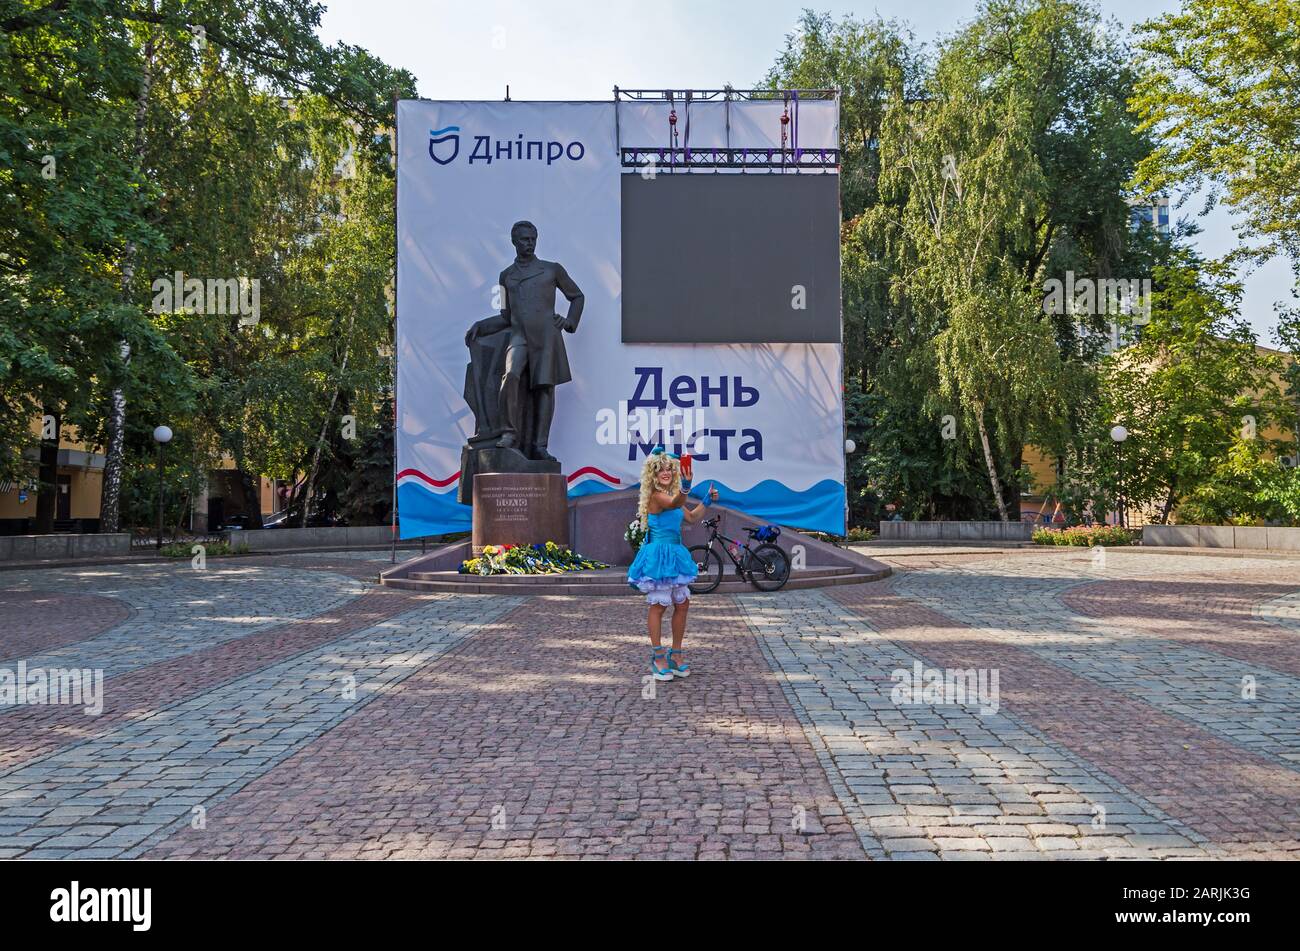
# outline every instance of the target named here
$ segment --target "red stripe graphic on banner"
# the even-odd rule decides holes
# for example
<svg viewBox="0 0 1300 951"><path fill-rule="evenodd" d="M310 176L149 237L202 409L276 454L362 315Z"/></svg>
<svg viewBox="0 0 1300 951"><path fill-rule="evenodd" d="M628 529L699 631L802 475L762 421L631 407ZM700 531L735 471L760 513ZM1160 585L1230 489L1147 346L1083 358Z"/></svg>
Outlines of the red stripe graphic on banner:
<svg viewBox="0 0 1300 951"><path fill-rule="evenodd" d="M585 466L575 471L567 477L567 481L571 482L579 476L590 473L598 476L613 484L619 484L620 480L612 476L593 466Z"/></svg>
<svg viewBox="0 0 1300 951"><path fill-rule="evenodd" d="M407 476L413 476L432 486L440 488L448 485L457 480L460 475L459 470L443 480L436 480L416 469L409 468L401 471L397 477L398 481ZM620 484L619 479L593 466L586 466L577 470L568 476L566 481L571 482L578 477L587 474L593 474L613 484Z"/></svg>
<svg viewBox="0 0 1300 951"><path fill-rule="evenodd" d="M441 481L433 479L417 469L408 468L401 471L397 477L398 481L407 476L414 476L431 485L439 488L444 487L457 480L460 474L458 470L446 479Z"/></svg>

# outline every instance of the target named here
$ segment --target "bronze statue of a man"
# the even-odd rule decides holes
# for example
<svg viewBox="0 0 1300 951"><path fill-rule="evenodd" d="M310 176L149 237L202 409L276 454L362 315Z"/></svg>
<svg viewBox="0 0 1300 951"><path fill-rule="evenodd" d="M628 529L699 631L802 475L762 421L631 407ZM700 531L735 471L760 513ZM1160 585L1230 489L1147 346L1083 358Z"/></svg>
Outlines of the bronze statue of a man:
<svg viewBox="0 0 1300 951"><path fill-rule="evenodd" d="M561 332L575 333L585 304L583 293L560 264L539 259L535 255L538 231L530 221L519 221L511 227L511 241L516 251L515 261L498 276L504 295L501 313L474 323L465 336L467 346L476 337L508 329L510 334L500 389L501 435L496 445L500 448L518 448L525 409L524 379L528 381L535 413L534 442L527 453L533 459L555 461L547 450L554 405L554 387L572 379ZM562 317L554 310L557 290L569 301L567 316Z"/></svg>

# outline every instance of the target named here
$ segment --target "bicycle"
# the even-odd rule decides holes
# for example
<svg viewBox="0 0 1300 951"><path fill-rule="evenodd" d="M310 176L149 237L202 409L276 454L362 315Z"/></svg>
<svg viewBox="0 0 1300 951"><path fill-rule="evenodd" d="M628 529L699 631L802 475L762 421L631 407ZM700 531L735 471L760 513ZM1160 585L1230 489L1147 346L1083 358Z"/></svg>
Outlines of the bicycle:
<svg viewBox="0 0 1300 951"><path fill-rule="evenodd" d="M750 539L744 543L720 534L717 527L721 516L715 516L700 523L710 529L709 542L688 549L697 567L698 579L689 586L692 593L710 593L719 586L725 569L720 556L714 546L714 542L720 540L725 543L722 548L732 563L739 578L747 581L760 591L775 591L784 586L789 578L791 569L789 556L773 541L781 531L777 526L765 526L745 529ZM763 542L751 549L749 541Z"/></svg>

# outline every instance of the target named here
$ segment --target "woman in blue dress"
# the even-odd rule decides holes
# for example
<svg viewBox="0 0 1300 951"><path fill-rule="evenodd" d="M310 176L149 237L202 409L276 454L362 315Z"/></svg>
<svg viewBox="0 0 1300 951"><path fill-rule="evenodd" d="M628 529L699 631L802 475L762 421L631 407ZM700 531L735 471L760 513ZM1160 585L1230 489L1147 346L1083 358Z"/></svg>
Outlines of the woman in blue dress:
<svg viewBox="0 0 1300 951"><path fill-rule="evenodd" d="M656 680L665 681L690 675L690 667L681 658L690 592L688 585L696 580L698 572L694 560L681 540L680 527L683 521L694 524L718 496L716 488L711 488L704 502L689 510L685 506L689 484L683 485L678 457L659 446L648 456L642 468L638 512L645 538L628 571L628 584L644 593L649 606L648 629L652 646L651 673ZM669 603L674 605L671 623L673 645L666 653L661 643L661 623Z"/></svg>

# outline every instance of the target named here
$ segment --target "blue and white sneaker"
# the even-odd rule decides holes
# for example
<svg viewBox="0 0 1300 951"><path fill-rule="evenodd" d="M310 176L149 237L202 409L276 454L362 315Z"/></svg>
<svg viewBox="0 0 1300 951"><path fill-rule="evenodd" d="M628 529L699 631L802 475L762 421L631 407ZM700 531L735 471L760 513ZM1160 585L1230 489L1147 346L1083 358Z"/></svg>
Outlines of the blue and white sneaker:
<svg viewBox="0 0 1300 951"><path fill-rule="evenodd" d="M683 678L689 676L690 672L689 663L674 661L673 657L674 653L679 655L683 653L681 649L669 648L667 652L667 656L668 668L675 677Z"/></svg>

